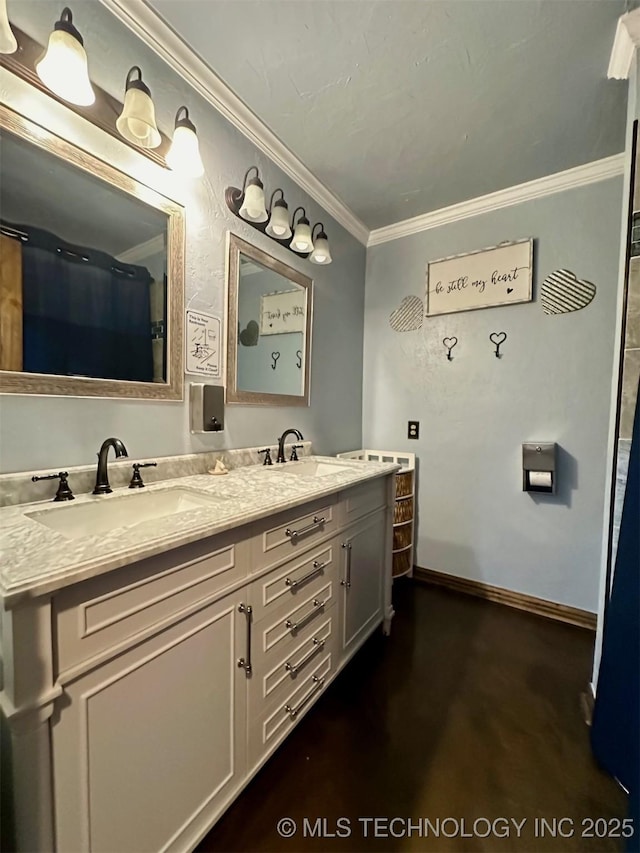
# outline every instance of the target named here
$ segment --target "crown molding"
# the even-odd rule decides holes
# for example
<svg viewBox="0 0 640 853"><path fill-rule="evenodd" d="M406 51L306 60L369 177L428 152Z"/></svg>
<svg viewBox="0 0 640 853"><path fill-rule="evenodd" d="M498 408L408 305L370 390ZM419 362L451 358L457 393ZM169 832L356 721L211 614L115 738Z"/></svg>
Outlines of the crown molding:
<svg viewBox="0 0 640 853"><path fill-rule="evenodd" d="M136 245L118 255L117 259L126 263L136 264L156 254L164 254L166 251L166 234L160 234L142 243Z"/></svg>
<svg viewBox="0 0 640 853"><path fill-rule="evenodd" d="M607 76L611 79L628 79L635 51L640 45L640 9L636 9L623 15L618 19L616 32L610 58Z"/></svg>
<svg viewBox="0 0 640 853"><path fill-rule="evenodd" d="M211 105L310 196L328 213L361 243L366 246L369 233L367 226L300 161L224 82L183 40L144 0L101 0L103 5L142 41L146 44Z"/></svg>
<svg viewBox="0 0 640 853"><path fill-rule="evenodd" d="M503 208L622 175L624 171L625 154L621 153L531 181L453 205L371 231L367 245L373 246Z"/></svg>

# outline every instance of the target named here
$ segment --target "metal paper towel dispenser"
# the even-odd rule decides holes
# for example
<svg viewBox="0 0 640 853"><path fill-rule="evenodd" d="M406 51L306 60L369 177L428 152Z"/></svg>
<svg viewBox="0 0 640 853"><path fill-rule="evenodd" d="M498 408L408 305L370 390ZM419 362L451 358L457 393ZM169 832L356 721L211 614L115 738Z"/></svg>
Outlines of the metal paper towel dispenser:
<svg viewBox="0 0 640 853"><path fill-rule="evenodd" d="M523 491L534 493L556 494L556 443L531 442L522 444Z"/></svg>
<svg viewBox="0 0 640 853"><path fill-rule="evenodd" d="M192 383L190 387L191 433L197 433L222 431L224 427L224 387L210 384Z"/></svg>

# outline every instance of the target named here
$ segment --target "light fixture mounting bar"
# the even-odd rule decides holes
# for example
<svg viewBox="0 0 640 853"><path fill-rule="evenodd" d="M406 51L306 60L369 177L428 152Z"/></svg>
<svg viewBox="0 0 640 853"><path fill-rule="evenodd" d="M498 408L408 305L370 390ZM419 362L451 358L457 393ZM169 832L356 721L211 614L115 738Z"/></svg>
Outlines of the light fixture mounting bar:
<svg viewBox="0 0 640 853"><path fill-rule="evenodd" d="M12 54L0 54L0 65L47 95L133 149L162 167L166 169L165 156L170 147L171 141L161 130L161 145L154 149L145 149L131 145L119 134L115 123L122 110L123 104L92 82L96 98L95 103L88 107L77 106L59 97L44 85L35 71L35 64L41 57L45 48L28 35L12 24L12 28L18 43L18 50Z"/></svg>

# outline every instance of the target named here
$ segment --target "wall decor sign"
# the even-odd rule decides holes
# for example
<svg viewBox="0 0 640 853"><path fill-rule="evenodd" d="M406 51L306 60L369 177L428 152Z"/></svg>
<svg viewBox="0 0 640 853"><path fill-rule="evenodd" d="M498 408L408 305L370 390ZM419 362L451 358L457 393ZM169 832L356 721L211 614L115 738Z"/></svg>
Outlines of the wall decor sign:
<svg viewBox="0 0 640 853"><path fill-rule="evenodd" d="M533 239L526 239L459 255L447 257L427 264L426 315L431 316L532 301Z"/></svg>
<svg viewBox="0 0 640 853"><path fill-rule="evenodd" d="M401 302L400 306L391 313L389 320L389 325L394 331L401 332L417 330L421 328L423 323L424 307L423 300L416 296L406 296Z"/></svg>
<svg viewBox="0 0 640 853"><path fill-rule="evenodd" d="M596 293L596 286L590 282L578 279L572 271L564 269L553 271L544 281L541 290L541 303L545 313L551 315L574 312L583 308L590 304Z"/></svg>
<svg viewBox="0 0 640 853"><path fill-rule="evenodd" d="M297 288L292 290L275 292L262 295L261 302L260 335L272 335L296 332L304 332L306 325L306 311L307 291L303 288Z"/></svg>
<svg viewBox="0 0 640 853"><path fill-rule="evenodd" d="M186 348L185 371L191 374L216 377L220 377L220 351L221 321L219 317L187 309L185 321L185 338Z"/></svg>

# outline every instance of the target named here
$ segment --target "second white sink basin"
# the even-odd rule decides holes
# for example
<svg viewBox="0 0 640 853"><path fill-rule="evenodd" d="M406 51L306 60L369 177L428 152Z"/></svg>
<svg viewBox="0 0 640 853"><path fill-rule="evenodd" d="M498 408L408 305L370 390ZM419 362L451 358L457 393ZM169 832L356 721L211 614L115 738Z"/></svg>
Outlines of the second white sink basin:
<svg viewBox="0 0 640 853"><path fill-rule="evenodd" d="M307 477L319 477L341 473L347 473L353 469L332 462L305 460L295 462L276 465L270 470L277 470L283 473Z"/></svg>
<svg viewBox="0 0 640 853"><path fill-rule="evenodd" d="M219 505L224 498L208 495L179 487L177 488L112 497L100 497L91 502L79 504L70 504L26 514L30 518L60 533L68 538L73 539L102 534L120 528L128 528L147 522L195 509Z"/></svg>

